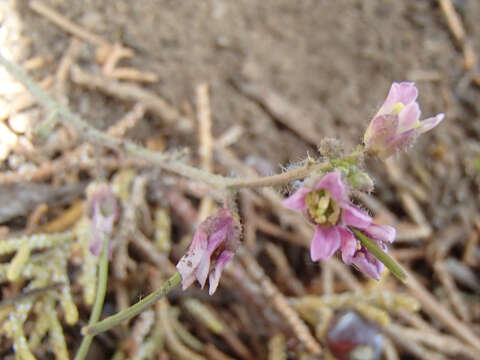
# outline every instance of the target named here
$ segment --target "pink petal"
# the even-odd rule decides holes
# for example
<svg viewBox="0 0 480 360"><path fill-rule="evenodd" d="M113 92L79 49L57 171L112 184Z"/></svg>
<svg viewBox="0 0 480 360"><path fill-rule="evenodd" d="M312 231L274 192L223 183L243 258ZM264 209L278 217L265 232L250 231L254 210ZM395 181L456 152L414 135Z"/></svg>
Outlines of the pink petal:
<svg viewBox="0 0 480 360"><path fill-rule="evenodd" d="M416 86L414 82L403 82L399 83L394 83L397 87L397 102L401 102L402 103L406 106L416 100L418 96L418 91Z"/></svg>
<svg viewBox="0 0 480 360"><path fill-rule="evenodd" d="M205 253L205 249L191 249L183 256L177 264L176 267L180 274L182 278L182 286L184 290L190 286L194 282L195 278L195 271Z"/></svg>
<svg viewBox="0 0 480 360"><path fill-rule="evenodd" d="M229 251L225 250L220 255L215 265L213 270L209 276L209 295L213 295L216 290L218 286L221 274L226 265L230 262L234 255L234 253Z"/></svg>
<svg viewBox="0 0 480 360"><path fill-rule="evenodd" d="M195 277L194 273L192 272L193 273L188 273L184 275L181 275L182 279L182 290L185 290L191 286L194 282L196 278Z"/></svg>
<svg viewBox="0 0 480 360"><path fill-rule="evenodd" d="M417 126L421 113L420 108L417 102L413 102L403 108L399 115L399 124L397 132L401 133Z"/></svg>
<svg viewBox="0 0 480 360"><path fill-rule="evenodd" d="M383 114L375 117L371 122L368 127L364 137L364 142L367 148L374 148L384 147L387 141L393 136L397 133L399 123L399 119L397 115L389 114Z"/></svg>
<svg viewBox="0 0 480 360"><path fill-rule="evenodd" d="M210 257L213 253L220 245L226 239L227 233L229 230L229 224L227 224L215 232L208 238L208 242L206 256Z"/></svg>
<svg viewBox="0 0 480 360"><path fill-rule="evenodd" d="M368 251L366 251L366 257L369 262L374 265L379 276L383 274L385 267L383 263L371 253ZM379 243L380 247L386 252L387 252L387 248L384 243Z"/></svg>
<svg viewBox="0 0 480 360"><path fill-rule="evenodd" d="M305 199L306 195L312 191L312 190L306 187L300 187L300 188L287 198L282 201L282 205L287 208L298 211L302 211L302 210L306 209L306 204Z"/></svg>
<svg viewBox="0 0 480 360"><path fill-rule="evenodd" d="M315 232L312 240L311 247L311 259L315 261L327 259L337 251L340 246L340 236L337 230L337 227L326 227L316 226Z"/></svg>
<svg viewBox="0 0 480 360"><path fill-rule="evenodd" d="M417 129L418 133L421 134L426 132L430 130L436 126L444 119L445 115L441 113L433 117L421 121L419 126Z"/></svg>
<svg viewBox="0 0 480 360"><path fill-rule="evenodd" d="M190 245L189 250L196 249L202 249L206 250L208 245L208 242L206 234L203 230L201 226L199 226L199 227L195 233L191 244Z"/></svg>
<svg viewBox="0 0 480 360"><path fill-rule="evenodd" d="M376 116L391 113L393 107L398 101L398 84L396 83L392 83L392 84L389 91L387 96L384 102L377 113Z"/></svg>
<svg viewBox="0 0 480 360"><path fill-rule="evenodd" d="M390 139L387 146L382 153L380 157L384 159L396 153L407 150L415 141L417 137L417 129L411 129L401 133L395 136Z"/></svg>
<svg viewBox="0 0 480 360"><path fill-rule="evenodd" d="M356 227L354 228L364 229L369 226L372 222L372 218L364 211L355 206L351 205L347 203L343 205L343 213L342 220L346 225Z"/></svg>
<svg viewBox="0 0 480 360"><path fill-rule="evenodd" d="M366 228L365 231L372 239L377 241L383 242L387 242L391 243L395 240L396 234L396 230L393 226L383 225L372 224Z"/></svg>
<svg viewBox="0 0 480 360"><path fill-rule="evenodd" d="M386 99L380 108L376 116L391 113L392 110L395 104L400 102L407 105L416 100L418 95L418 91L414 83L410 82L403 82L399 83L394 83L392 84Z"/></svg>
<svg viewBox="0 0 480 360"><path fill-rule="evenodd" d="M338 231L340 235L341 240L341 244L340 249L342 257L343 262L348 265L351 264L352 259L357 249L357 241L353 233L349 230L345 228L337 227Z"/></svg>
<svg viewBox="0 0 480 360"><path fill-rule="evenodd" d="M374 279L378 281L380 280L380 275L383 271L382 272L378 271L381 270L376 265L371 263L364 257L355 257L352 261L353 264L361 271Z"/></svg>
<svg viewBox="0 0 480 360"><path fill-rule="evenodd" d="M348 191L346 185L342 182L341 177L341 173L338 171L334 171L329 173L324 176L316 183L314 187L316 190L321 189L326 189L331 195L333 199L337 201L344 200L347 196Z"/></svg>
<svg viewBox="0 0 480 360"><path fill-rule="evenodd" d="M95 256L99 256L101 254L103 245L103 241L100 234L99 233L92 230L91 234L90 235L89 249L91 253Z"/></svg>
<svg viewBox="0 0 480 360"><path fill-rule="evenodd" d="M208 275L210 271L210 265L211 261L210 256L203 256L201 259L200 263L198 265L195 270L195 276L201 287L202 288L203 288L206 282Z"/></svg>

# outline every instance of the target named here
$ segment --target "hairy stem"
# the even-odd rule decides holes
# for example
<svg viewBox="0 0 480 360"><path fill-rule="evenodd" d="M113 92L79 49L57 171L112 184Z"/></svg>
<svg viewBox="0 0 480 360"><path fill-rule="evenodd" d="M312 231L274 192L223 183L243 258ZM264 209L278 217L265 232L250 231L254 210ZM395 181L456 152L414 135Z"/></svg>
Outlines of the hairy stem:
<svg viewBox="0 0 480 360"><path fill-rule="evenodd" d="M103 306L107 288L108 270L109 237L105 233L103 244L101 257L99 269L99 276L95 302L92 311L89 321L89 326L94 325L99 320ZM75 356L75 360L81 360L85 359L94 336L95 335L87 335L83 337L83 338L80 346Z"/></svg>
<svg viewBox="0 0 480 360"><path fill-rule="evenodd" d="M161 154L153 152L128 140L115 138L93 127L73 113L67 108L58 104L44 91L19 67L8 60L0 53L0 62L15 79L24 85L31 94L41 105L64 121L69 123L76 128L81 135L87 140L98 144L104 146L127 152L131 156L145 160L163 169L191 179L201 181L218 188L225 188L260 187L285 184L292 181L306 177L315 169L321 170L329 167L328 163L313 164L308 162L306 166L286 172L282 174L262 178L246 179L241 179L221 176L190 166L178 161L172 160L169 154ZM47 127L39 125L42 130ZM51 122L47 119L47 123Z"/></svg>
<svg viewBox="0 0 480 360"><path fill-rule="evenodd" d="M142 312L155 303L159 299L164 296L180 284L181 280L181 275L177 272L169 278L160 288L132 306L95 324L82 328L82 334L87 335L94 336L102 332L106 331L135 316Z"/></svg>
<svg viewBox="0 0 480 360"><path fill-rule="evenodd" d="M329 162L319 163L311 163L307 161L305 165L299 168L291 170L281 174L251 179L230 179L226 182L229 189L242 188L251 188L272 186L286 184L299 179L302 179L308 176L313 172L318 171L325 171L332 167Z"/></svg>

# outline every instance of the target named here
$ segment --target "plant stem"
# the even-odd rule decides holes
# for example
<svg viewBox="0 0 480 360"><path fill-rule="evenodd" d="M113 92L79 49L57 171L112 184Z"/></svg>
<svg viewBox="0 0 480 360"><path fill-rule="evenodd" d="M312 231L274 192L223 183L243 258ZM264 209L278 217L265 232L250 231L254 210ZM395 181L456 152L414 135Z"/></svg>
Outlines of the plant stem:
<svg viewBox="0 0 480 360"><path fill-rule="evenodd" d="M95 324L83 328L81 332L85 335L89 335L94 336L102 332L106 331L119 324L137 315L145 310L152 305L159 299L164 296L181 283L181 275L177 272L169 278L160 288L132 306Z"/></svg>
<svg viewBox="0 0 480 360"><path fill-rule="evenodd" d="M356 228L350 227L350 228L354 233L357 239L361 242L363 246L382 262L393 274L403 282L407 282L407 275L405 271L401 265L389 255L385 252L370 238L362 232Z"/></svg>
<svg viewBox="0 0 480 360"><path fill-rule="evenodd" d="M58 104L44 91L19 67L8 60L0 53L0 62L15 79L24 85L36 100L44 107L53 113L58 115L62 120L73 125L86 140L105 146L126 152L132 156L149 162L156 165L160 168L194 180L200 181L218 188L226 188L259 187L284 184L308 176L312 170L318 168L319 170L328 168L329 164L325 163L317 164L307 163L304 167L296 169L277 175L262 178L246 179L242 179L220 176L185 164L171 159L169 154L161 154L150 151L145 148L125 139L119 139L108 135L101 131L96 129L73 113L67 108ZM49 127L40 125L41 130ZM47 118L47 123L51 122Z"/></svg>
<svg viewBox="0 0 480 360"><path fill-rule="evenodd" d="M95 301L89 321L89 326L94 325L99 320L103 306L104 301L106 293L107 286L108 272L108 265L109 261L108 257L109 249L109 236L104 233L104 238L101 257L100 261L98 285L97 288ZM87 335L83 337L80 347L77 352L74 360L81 360L85 359L94 336L95 335Z"/></svg>
<svg viewBox="0 0 480 360"><path fill-rule="evenodd" d="M227 187L231 189L240 188L250 188L263 187L286 184L299 179L302 179L308 176L313 172L318 171L323 171L328 170L332 165L328 162L314 164L307 162L305 165L299 168L291 170L281 174L251 179L230 179L226 181Z"/></svg>
<svg viewBox="0 0 480 360"><path fill-rule="evenodd" d="M94 128L74 114L67 108L58 104L47 94L19 67L8 60L0 53L0 62L15 79L24 85L36 100L44 107L48 110L55 112L65 121L74 126L83 137L89 141L112 148L125 151L135 157L147 160L164 169L195 180L199 180L211 185L224 187L224 177L212 174L184 164L176 161L169 161L169 155L152 152L130 141L113 137L108 135L101 131Z"/></svg>

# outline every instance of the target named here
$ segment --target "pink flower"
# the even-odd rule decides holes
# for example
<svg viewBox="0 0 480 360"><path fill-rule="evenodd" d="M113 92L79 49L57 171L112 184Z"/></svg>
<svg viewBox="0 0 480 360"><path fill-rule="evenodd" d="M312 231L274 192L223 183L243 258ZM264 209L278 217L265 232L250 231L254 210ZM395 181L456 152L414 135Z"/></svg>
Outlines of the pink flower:
<svg viewBox="0 0 480 360"><path fill-rule="evenodd" d="M440 113L433 117L420 121L421 110L417 101L418 91L414 82L402 82L400 83L393 83L385 101L377 113L371 121L364 135L364 142L366 150L384 159L397 152L405 150L413 143L419 135L430 130L439 124L444 119L444 114Z"/></svg>
<svg viewBox="0 0 480 360"><path fill-rule="evenodd" d="M353 264L366 274L378 280L384 268L382 263L362 246L349 227L353 227L362 231L379 245L382 249L386 251L385 241L390 242L394 240L396 233L394 227L376 225L367 213L350 203L348 186L342 182L340 171L335 171L327 174L317 181L312 188L304 186L300 188L289 197L283 201L283 205L290 209L303 212L308 219L316 225L310 249L311 257L313 261L326 259L332 256L339 249L343 260L346 264Z"/></svg>
<svg viewBox="0 0 480 360"><path fill-rule="evenodd" d="M380 276L384 270L384 264L380 261L362 245L356 247L356 249L349 248L348 251L342 252L342 259L347 264L353 264L360 270L371 277L377 280L380 280ZM379 225L371 223L361 230L376 243L385 253L388 250L385 242L391 243L395 240L396 234L396 229L387 225Z"/></svg>
<svg viewBox="0 0 480 360"><path fill-rule="evenodd" d="M239 244L240 229L240 225L228 209L222 209L213 216L209 217L203 222L199 226L194 235L193 240L187 252L180 260L176 266L182 278L182 286L185 291L196 279L203 289L208 275L209 279L209 294L212 295L217 289L222 271L232 258Z"/></svg>
<svg viewBox="0 0 480 360"><path fill-rule="evenodd" d="M100 255L102 248L105 236L109 236L113 233L115 221L119 218L119 205L116 197L107 183L92 184L87 191L88 195L88 205L87 210L89 213L91 224L90 244L89 246L91 253L97 256ZM111 247L109 247L109 258L111 255Z"/></svg>

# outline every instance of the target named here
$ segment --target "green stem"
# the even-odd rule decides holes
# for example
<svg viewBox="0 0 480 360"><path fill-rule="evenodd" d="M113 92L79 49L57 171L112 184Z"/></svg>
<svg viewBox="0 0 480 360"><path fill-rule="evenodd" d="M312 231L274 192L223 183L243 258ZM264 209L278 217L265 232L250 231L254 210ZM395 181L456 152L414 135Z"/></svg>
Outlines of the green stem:
<svg viewBox="0 0 480 360"><path fill-rule="evenodd" d="M105 233L104 238L99 269L99 276L97 289L95 301L89 321L89 326L95 325L99 319L101 314L106 293L107 286L108 272L108 265L109 261L108 257L109 249L109 237ZM75 356L75 360L81 360L85 359L94 336L93 334L84 336L80 346Z"/></svg>
<svg viewBox="0 0 480 360"><path fill-rule="evenodd" d="M180 284L181 280L181 275L177 272L169 278L160 288L132 306L95 324L83 328L81 332L85 335L90 335L94 336L102 332L104 332L137 315L145 310L152 305L159 299L164 296Z"/></svg>
<svg viewBox="0 0 480 360"><path fill-rule="evenodd" d="M356 228L350 227L350 228L354 233L357 239L361 242L363 246L383 263L393 274L403 282L406 282L407 278L407 274L401 265L389 255L385 252L370 238L362 232Z"/></svg>

